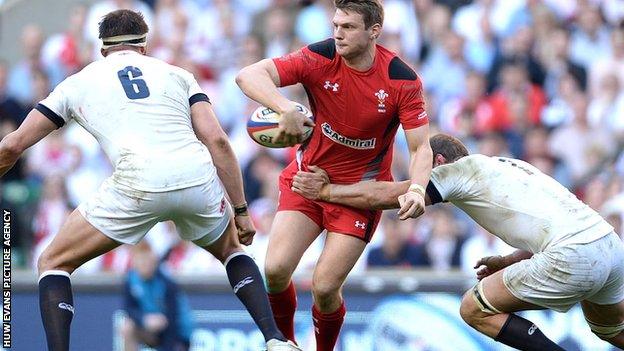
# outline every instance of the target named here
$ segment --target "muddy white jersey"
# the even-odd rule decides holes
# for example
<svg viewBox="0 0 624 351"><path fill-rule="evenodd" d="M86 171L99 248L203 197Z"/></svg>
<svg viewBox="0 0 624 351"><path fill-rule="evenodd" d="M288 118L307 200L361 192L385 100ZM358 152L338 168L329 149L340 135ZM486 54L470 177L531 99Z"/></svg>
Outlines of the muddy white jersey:
<svg viewBox="0 0 624 351"><path fill-rule="evenodd" d="M209 101L190 72L156 59L131 51L120 51L109 54L105 59L91 63L82 70L61 82L47 98L42 101L36 108L60 127L73 119L97 139L114 166L113 181L138 190L154 192L168 191L198 185L217 176L211 156L204 144L199 141L194 132L191 121L190 106L199 101Z"/></svg>
<svg viewBox="0 0 624 351"><path fill-rule="evenodd" d="M613 229L602 217L555 180L524 161L501 157L491 157L475 154L460 159L455 162L433 168L428 194L433 202L448 201L461 209L488 231L504 240L509 245L535 253L540 252L550 246L562 243L589 243L610 233Z"/></svg>

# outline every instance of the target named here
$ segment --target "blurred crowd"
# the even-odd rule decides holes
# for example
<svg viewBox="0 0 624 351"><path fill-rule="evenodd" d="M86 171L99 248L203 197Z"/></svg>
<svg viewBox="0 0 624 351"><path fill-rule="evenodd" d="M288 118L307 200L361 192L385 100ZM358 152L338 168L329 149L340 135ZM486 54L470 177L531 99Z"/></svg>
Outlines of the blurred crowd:
<svg viewBox="0 0 624 351"><path fill-rule="evenodd" d="M443 132L460 137L472 152L521 158L550 174L610 221L621 235L624 204L624 0L384 0L386 22L379 42L397 53L416 70L424 83L432 133ZM45 34L36 24L26 24L21 35L22 59L12 66L0 61L0 137L15 129L34 105L51 91L61 80L100 57L97 24L104 14L119 7L142 11L150 28L148 54L191 71L210 97L224 129L228 132L244 173L247 196L258 232L250 251L262 267L267 244L267 236L276 207L278 173L293 156L293 149L267 149L253 143L245 131L246 120L256 105L242 94L233 80L240 68L264 58L279 56L332 35L333 0L102 0L87 6L77 1L77 6L67 16L65 31ZM111 165L93 138L73 122L34 146L0 183L2 206L14 210L20 235L14 235L16 265L33 268L38 255L50 241L69 212L96 191L101 181L112 173ZM509 253L512 249L449 206L435 206L419 219L399 222L394 211L386 211L373 240L355 271L360 272L375 267L416 267L443 270L461 268L470 271L477 259L484 255ZM147 236L154 249L173 271L184 273L210 273L224 269L211 256L191 244L179 241L172 223L159 224ZM82 273L109 271L125 272L129 266L129 248L122 247L82 267ZM408 178L408 153L403 133L398 131L393 168L396 180ZM302 260L299 270L312 268L323 244L321 236ZM291 99L305 103L307 98L300 86L283 89Z"/></svg>

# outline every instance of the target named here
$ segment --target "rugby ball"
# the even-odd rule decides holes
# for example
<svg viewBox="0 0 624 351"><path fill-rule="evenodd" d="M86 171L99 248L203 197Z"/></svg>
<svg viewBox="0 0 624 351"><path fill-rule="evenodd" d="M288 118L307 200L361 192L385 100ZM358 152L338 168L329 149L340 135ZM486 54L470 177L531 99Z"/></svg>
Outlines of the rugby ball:
<svg viewBox="0 0 624 351"><path fill-rule="evenodd" d="M249 135L254 141L263 146L271 148L282 148L288 146L281 142L275 142L275 138L277 137L279 130L279 120L281 116L280 114L265 106L260 106L251 115L247 123L247 131ZM297 103L296 105L300 112L307 117L312 119L313 117L311 112L308 108L301 104ZM304 126L304 141L308 139L311 136L313 128L308 126Z"/></svg>

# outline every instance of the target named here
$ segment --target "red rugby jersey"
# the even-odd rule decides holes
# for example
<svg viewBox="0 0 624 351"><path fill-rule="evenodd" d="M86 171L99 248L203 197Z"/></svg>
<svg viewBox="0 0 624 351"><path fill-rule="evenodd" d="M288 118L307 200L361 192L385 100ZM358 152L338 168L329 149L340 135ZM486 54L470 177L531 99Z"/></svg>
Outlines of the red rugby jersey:
<svg viewBox="0 0 624 351"><path fill-rule="evenodd" d="M374 65L367 71L361 72L348 67L336 52L333 38L308 46L282 57L273 59L279 74L281 87L301 83L307 92L316 125L312 135L305 145L301 146L297 159L301 169L307 169L307 165L316 165L326 170L334 183L350 184L363 180L391 180L391 165L394 139L399 123L406 131L428 123L421 83L415 72L394 53L377 44Z"/></svg>

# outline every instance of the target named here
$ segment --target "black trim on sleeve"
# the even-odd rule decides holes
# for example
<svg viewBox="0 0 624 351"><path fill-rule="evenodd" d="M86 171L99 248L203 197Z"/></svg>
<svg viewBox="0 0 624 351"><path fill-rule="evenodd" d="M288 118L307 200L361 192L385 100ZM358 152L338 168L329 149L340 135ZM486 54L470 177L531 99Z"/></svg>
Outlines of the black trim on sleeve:
<svg viewBox="0 0 624 351"><path fill-rule="evenodd" d="M408 80L413 81L417 80L417 75L412 68L403 61L398 57L394 57L390 62L388 68L388 72L390 80Z"/></svg>
<svg viewBox="0 0 624 351"><path fill-rule="evenodd" d="M313 52L320 55L325 57L331 60L335 57L336 53L335 46L335 41L332 37L323 41L315 43L308 45L308 49Z"/></svg>
<svg viewBox="0 0 624 351"><path fill-rule="evenodd" d="M35 108L36 110L40 112L45 116L57 126L57 129L62 127L65 123L65 120L53 111L44 105L40 103L38 103Z"/></svg>
<svg viewBox="0 0 624 351"><path fill-rule="evenodd" d="M201 101L205 101L206 102L211 103L209 98L208 97L205 93L197 93L195 94L189 98L189 105L191 106L196 103Z"/></svg>
<svg viewBox="0 0 624 351"><path fill-rule="evenodd" d="M438 203L443 202L443 200L438 190L435 186L431 181L429 181L426 190L428 196L429 196L432 205Z"/></svg>

